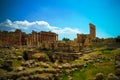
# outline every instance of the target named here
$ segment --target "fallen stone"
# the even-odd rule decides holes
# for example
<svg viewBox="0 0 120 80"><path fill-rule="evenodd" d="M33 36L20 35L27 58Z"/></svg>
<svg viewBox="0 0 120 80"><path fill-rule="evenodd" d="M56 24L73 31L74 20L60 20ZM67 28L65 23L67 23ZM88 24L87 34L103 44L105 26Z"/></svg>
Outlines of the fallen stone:
<svg viewBox="0 0 120 80"><path fill-rule="evenodd" d="M22 56L18 56L17 58L18 60L22 60L24 58Z"/></svg>
<svg viewBox="0 0 120 80"><path fill-rule="evenodd" d="M15 70L16 72L25 70L25 68L21 66L19 68L18 66Z"/></svg>
<svg viewBox="0 0 120 80"><path fill-rule="evenodd" d="M90 59L88 58L84 58L84 61L88 61Z"/></svg>
<svg viewBox="0 0 120 80"><path fill-rule="evenodd" d="M49 64L48 64L44 62L40 62L39 65L45 68L49 68Z"/></svg>
<svg viewBox="0 0 120 80"><path fill-rule="evenodd" d="M2 65L2 68L9 71L13 70L13 69L12 66L13 68L12 64L13 66L13 61L11 60L5 60Z"/></svg>
<svg viewBox="0 0 120 80"><path fill-rule="evenodd" d="M116 68L118 69L115 69L115 74L118 76L120 76L120 68Z"/></svg>
<svg viewBox="0 0 120 80"><path fill-rule="evenodd" d="M115 74L111 73L109 73L108 76L107 80L119 80L119 79Z"/></svg>
<svg viewBox="0 0 120 80"><path fill-rule="evenodd" d="M68 76L69 80L70 80L74 79L70 76Z"/></svg>
<svg viewBox="0 0 120 80"><path fill-rule="evenodd" d="M97 73L95 79L96 80L104 80L104 76L103 73Z"/></svg>

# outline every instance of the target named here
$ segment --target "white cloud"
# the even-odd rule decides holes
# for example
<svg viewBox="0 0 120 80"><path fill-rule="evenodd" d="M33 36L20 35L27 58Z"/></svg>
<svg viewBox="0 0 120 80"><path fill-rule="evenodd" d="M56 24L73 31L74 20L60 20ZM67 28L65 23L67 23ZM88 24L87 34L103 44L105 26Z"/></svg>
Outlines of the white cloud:
<svg viewBox="0 0 120 80"><path fill-rule="evenodd" d="M7 19L5 22L1 23L0 22L0 26L11 27L11 28L20 29L27 29L31 27L35 27L34 26L38 29L41 27L45 27L51 30L58 28L58 27L53 26L49 25L50 24L44 21L41 21L29 22L27 20L21 21L16 21L12 22L11 20Z"/></svg>
<svg viewBox="0 0 120 80"><path fill-rule="evenodd" d="M81 32L77 29L74 29L66 27L67 28L53 30L53 32L60 34L71 34L75 33L79 33Z"/></svg>
<svg viewBox="0 0 120 80"><path fill-rule="evenodd" d="M35 21L34 23L37 25L44 26L51 30L58 28L58 27L48 25L50 24L44 21Z"/></svg>
<svg viewBox="0 0 120 80"><path fill-rule="evenodd" d="M30 30L36 30L41 31L42 30L47 31L45 30L49 31L48 30L56 33L60 35L60 34L64 35L62 34L74 34L79 33L81 32L77 29L69 28L70 27L60 28L55 26L51 26L48 22L44 21L38 21L30 22L26 20L22 21L16 21L12 22L12 21L8 19L4 22L0 23L0 29L3 27L8 27L12 29L9 31L12 31L16 29L20 29L25 31L25 30L29 31Z"/></svg>

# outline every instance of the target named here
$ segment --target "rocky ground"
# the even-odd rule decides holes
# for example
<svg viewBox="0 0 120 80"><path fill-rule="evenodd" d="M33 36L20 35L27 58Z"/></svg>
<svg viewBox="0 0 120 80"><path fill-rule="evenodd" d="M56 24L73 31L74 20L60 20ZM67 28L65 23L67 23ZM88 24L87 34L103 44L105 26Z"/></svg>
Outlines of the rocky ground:
<svg viewBox="0 0 120 80"><path fill-rule="evenodd" d="M62 52L58 53L54 52L49 52L31 51L25 51L21 49L0 49L0 80L120 80L120 50L119 48L115 48L99 47L101 48L87 49L79 53L64 53Z"/></svg>

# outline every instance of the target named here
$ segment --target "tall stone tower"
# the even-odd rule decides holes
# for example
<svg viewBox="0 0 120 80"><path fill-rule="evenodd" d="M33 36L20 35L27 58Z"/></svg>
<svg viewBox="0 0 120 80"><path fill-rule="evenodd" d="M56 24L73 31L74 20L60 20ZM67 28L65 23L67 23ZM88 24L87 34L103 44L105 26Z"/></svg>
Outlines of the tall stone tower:
<svg viewBox="0 0 120 80"><path fill-rule="evenodd" d="M95 40L96 38L96 28L94 24L91 23L89 24L90 28L90 38L91 40Z"/></svg>

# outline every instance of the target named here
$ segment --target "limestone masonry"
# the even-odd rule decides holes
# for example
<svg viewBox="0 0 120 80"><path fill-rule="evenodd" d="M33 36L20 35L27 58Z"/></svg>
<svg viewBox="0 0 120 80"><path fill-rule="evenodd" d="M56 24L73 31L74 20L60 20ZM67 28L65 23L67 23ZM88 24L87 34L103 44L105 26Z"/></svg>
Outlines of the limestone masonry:
<svg viewBox="0 0 120 80"><path fill-rule="evenodd" d="M95 40L96 36L96 30L95 25L94 25L90 23L89 25L90 27L90 38L93 40Z"/></svg>
<svg viewBox="0 0 120 80"><path fill-rule="evenodd" d="M20 32L22 31L17 29L15 32L10 32L6 31L0 32L0 45L3 46L37 46L41 44L39 43L48 42L54 42L58 41L58 35L57 34L52 32L47 32L43 31L36 33L38 32L32 31L32 33L31 34L27 34L23 32Z"/></svg>

